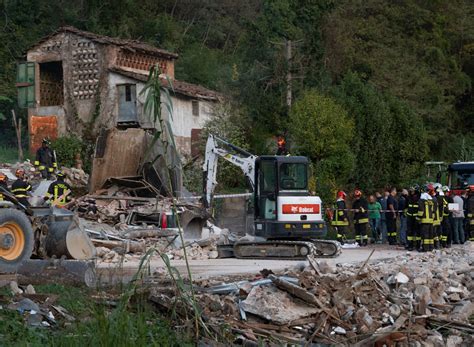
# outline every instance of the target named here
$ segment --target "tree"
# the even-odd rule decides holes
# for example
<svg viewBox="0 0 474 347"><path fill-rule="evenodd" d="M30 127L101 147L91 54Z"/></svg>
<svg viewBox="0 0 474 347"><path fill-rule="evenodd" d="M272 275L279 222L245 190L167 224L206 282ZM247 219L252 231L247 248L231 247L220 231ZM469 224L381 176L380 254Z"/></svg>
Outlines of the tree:
<svg viewBox="0 0 474 347"><path fill-rule="evenodd" d="M371 84L362 80L357 73L347 73L339 85L332 89L332 93L337 99L348 111L355 123L355 134L352 144L352 149L356 159L356 167L350 180L362 189L371 189L378 188L388 185L396 185L407 181L409 177L417 177L421 166L426 158L427 149L426 140L426 134L421 117L417 114L405 103L387 93L381 93Z"/></svg>
<svg viewBox="0 0 474 347"><path fill-rule="evenodd" d="M288 128L294 146L291 150L292 154L299 154L307 156L312 160L314 166L316 181L316 188L319 194L326 198L340 185L345 185L354 166L354 157L350 147L353 140L354 130L354 125L344 108L337 103L333 98L322 95L314 90L308 90L295 103L291 110Z"/></svg>

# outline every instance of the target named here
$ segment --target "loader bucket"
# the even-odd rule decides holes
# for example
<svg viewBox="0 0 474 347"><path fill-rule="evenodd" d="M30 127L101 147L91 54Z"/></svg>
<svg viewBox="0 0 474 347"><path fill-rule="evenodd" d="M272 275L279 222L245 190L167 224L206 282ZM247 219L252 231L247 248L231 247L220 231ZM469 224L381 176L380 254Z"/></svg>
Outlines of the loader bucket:
<svg viewBox="0 0 474 347"><path fill-rule="evenodd" d="M64 209L53 207L48 218L47 224L48 228L48 233L45 242L45 246L46 254L51 257L55 257L59 258L64 257L71 259L82 260L92 259L96 254L95 248L88 236L80 224L79 220L73 212Z"/></svg>
<svg viewBox="0 0 474 347"><path fill-rule="evenodd" d="M34 207L33 210L34 217L41 218L48 227L48 231L44 245L46 253L49 257L64 258L83 260L92 259L95 255L95 248L88 236L80 224L79 220L73 212L63 209L55 207Z"/></svg>

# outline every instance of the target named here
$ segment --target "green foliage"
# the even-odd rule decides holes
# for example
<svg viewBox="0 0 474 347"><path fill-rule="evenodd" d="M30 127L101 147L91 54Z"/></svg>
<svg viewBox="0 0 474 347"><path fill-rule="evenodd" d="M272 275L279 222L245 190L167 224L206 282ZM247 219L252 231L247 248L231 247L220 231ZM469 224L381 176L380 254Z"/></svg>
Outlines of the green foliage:
<svg viewBox="0 0 474 347"><path fill-rule="evenodd" d="M206 1L144 0L139 2L126 0L95 0L73 1L26 0L22 1L4 1L0 6L5 21L0 35L0 95L12 101L0 101L0 112L6 120L0 120L0 141L8 147L15 146L15 136L8 116L16 100L15 77L16 61L33 43L65 24L106 35L137 39L179 53L176 65L176 78L219 90L239 105L238 110L244 121L245 146L255 154L269 154L268 139L285 132L291 127L286 99L288 71L292 76L290 83L295 101L311 90L335 96L355 122L355 135L351 150L357 159L356 168L346 184L370 187L389 182L404 182L419 171L417 162L424 159L452 161L462 159L473 160L474 98L472 89L474 74L474 2L467 0L441 1L319 0L251 0L247 1L217 0ZM285 43L288 39L293 42L293 57L289 62L285 56ZM229 187L238 186L236 175L229 174ZM400 155L398 163L381 149L389 147L393 156ZM355 73L361 81L348 81L350 73ZM359 90L358 94L345 87L350 82ZM401 146L390 145L399 140L403 139ZM358 105L358 97L362 97L363 105ZM83 140L93 143L93 137Z"/></svg>
<svg viewBox="0 0 474 347"><path fill-rule="evenodd" d="M73 167L75 164L75 160L76 154L83 154L84 150L84 145L82 140L73 135L71 136L60 137L51 143L51 147L56 153L57 160L59 166Z"/></svg>
<svg viewBox="0 0 474 347"><path fill-rule="evenodd" d="M356 158L356 165L351 178L352 183L362 189L370 189L403 183L411 177L418 174L422 164L426 157L426 140L422 122L420 118L408 106L392 96L378 92L376 88L365 82L356 74L348 73L337 87L333 88L332 93L347 110L354 120L355 124L355 135L352 144L352 150Z"/></svg>
<svg viewBox="0 0 474 347"><path fill-rule="evenodd" d="M0 311L0 336L2 340L2 346L83 346L87 345L96 346L161 346L165 345L170 346L190 345L182 334L179 338L164 318L156 314L153 309L144 299L139 297L133 303L127 302L127 306L119 305L113 309L109 310L103 301L96 302L90 298L93 293L81 288L66 287L61 285L41 285L34 287L39 294L57 294L59 298L57 303L67 309L70 314L74 316L77 320L66 325L60 325L50 328L39 328L29 327L24 321L25 317L14 311L4 309Z"/></svg>
<svg viewBox="0 0 474 347"><path fill-rule="evenodd" d="M472 44L474 37L473 15L474 5L472 1L460 0L447 2L439 1L419 1L411 0L392 2L373 0L343 0L329 16L325 24L326 46L325 59L334 78L341 79L348 71L355 71L380 91L388 92L399 99L407 102L407 106L422 119L432 158L442 159L453 158L448 149L454 133L470 133L457 111L456 107L466 107L466 95L472 95L472 79L474 75L466 59L469 55L468 44Z"/></svg>
<svg viewBox="0 0 474 347"><path fill-rule="evenodd" d="M15 163L18 159L18 149L14 147L0 146L0 163Z"/></svg>
<svg viewBox="0 0 474 347"><path fill-rule="evenodd" d="M303 154L309 157L314 165L313 169L316 179L316 190L318 194L329 195L331 191L347 181L352 171L354 164L354 158L350 147L354 134L354 125L347 113L333 98L322 95L316 91L312 90L305 93L292 107L289 124L289 133L294 144L292 151L296 154Z"/></svg>
<svg viewBox="0 0 474 347"><path fill-rule="evenodd" d="M208 135L213 134L245 150L250 150L248 139L248 128L249 120L244 116L238 106L230 102L226 102L215 107L213 116L206 123L203 129L202 136L202 141L201 148L204 150ZM239 187L241 192L244 189L248 189L247 183L245 177L239 168L229 163L222 159L219 159L217 178L218 185L217 190L221 192L231 190ZM202 174L199 189L202 191Z"/></svg>

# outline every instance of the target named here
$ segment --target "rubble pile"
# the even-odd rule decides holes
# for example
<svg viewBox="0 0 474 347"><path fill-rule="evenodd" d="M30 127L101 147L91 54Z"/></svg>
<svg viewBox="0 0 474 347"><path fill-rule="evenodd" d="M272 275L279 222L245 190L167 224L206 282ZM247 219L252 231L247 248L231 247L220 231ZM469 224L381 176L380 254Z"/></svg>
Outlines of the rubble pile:
<svg viewBox="0 0 474 347"><path fill-rule="evenodd" d="M52 294L48 295L44 294L37 294L33 286L29 285L23 289L18 286L17 282L13 281L10 284L10 289L13 296L0 295L0 310L3 309L15 311L22 315L26 325L33 327L54 328L72 322L76 320L66 309L58 304L59 295Z"/></svg>
<svg viewBox="0 0 474 347"><path fill-rule="evenodd" d="M27 179L33 187L37 186L42 180L41 174L29 160L26 160L25 162L12 164L4 163L1 164L0 169L7 176L10 181L14 181L16 179L15 174L16 170L20 168L25 170L25 175ZM65 174L65 181L73 188L83 188L88 186L89 175L81 169L64 167L61 167L61 171Z"/></svg>
<svg viewBox="0 0 474 347"><path fill-rule="evenodd" d="M474 327L473 323L474 307L474 243L465 249L451 249L423 254L408 253L395 259L354 265L345 264L334 267L323 261L312 261L309 267L291 270L278 276L267 270L250 280L239 278L234 282L203 281L195 288L202 311L202 316L209 326L218 327L228 326L237 338L233 342L254 345L261 339L298 344L321 343L341 345L412 346L455 346L474 345ZM159 295L162 301L163 295L158 287L151 292L151 300L156 301Z"/></svg>
<svg viewBox="0 0 474 347"><path fill-rule="evenodd" d="M65 182L69 184L72 188L82 188L87 187L89 180L89 174L82 170L83 169L73 168L61 167L61 171L64 173L65 177Z"/></svg>

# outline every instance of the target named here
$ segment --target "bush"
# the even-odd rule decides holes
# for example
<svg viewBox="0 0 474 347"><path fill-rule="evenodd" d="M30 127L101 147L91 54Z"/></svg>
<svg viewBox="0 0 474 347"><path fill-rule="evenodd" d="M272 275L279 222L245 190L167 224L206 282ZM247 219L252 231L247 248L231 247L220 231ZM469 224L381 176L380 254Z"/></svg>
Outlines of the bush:
<svg viewBox="0 0 474 347"><path fill-rule="evenodd" d="M77 153L81 154L81 158L83 158L84 150L85 147L83 143L78 137L74 136L68 136L66 137L60 137L52 142L51 148L56 151L56 155L59 166L73 167L75 164L75 158Z"/></svg>

